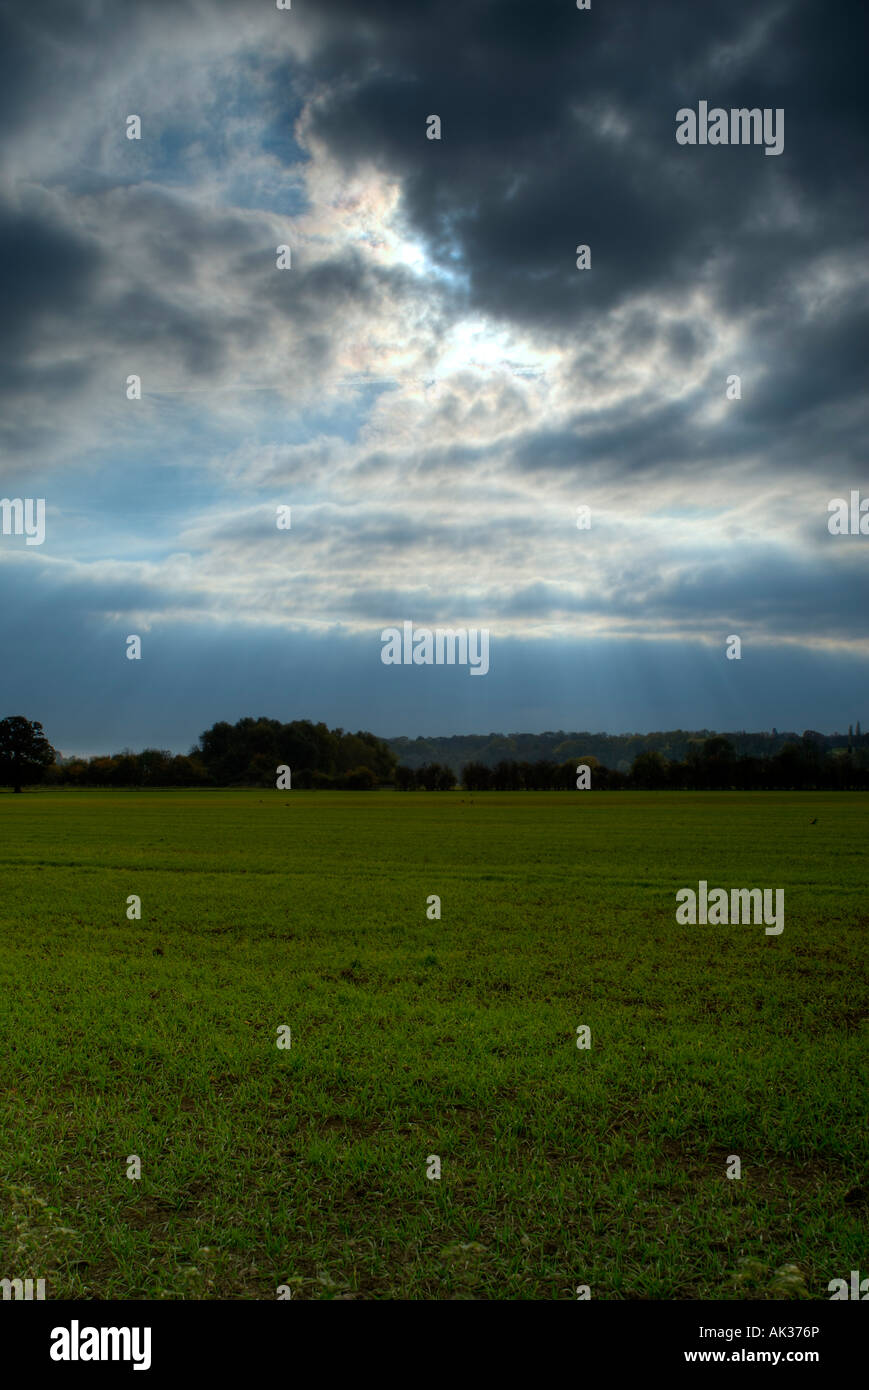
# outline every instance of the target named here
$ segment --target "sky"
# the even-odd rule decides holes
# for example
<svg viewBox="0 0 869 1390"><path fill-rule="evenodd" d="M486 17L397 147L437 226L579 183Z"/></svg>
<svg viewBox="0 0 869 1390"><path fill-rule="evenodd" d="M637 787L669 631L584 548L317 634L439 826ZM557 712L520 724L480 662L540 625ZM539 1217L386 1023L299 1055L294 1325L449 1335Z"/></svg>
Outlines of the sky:
<svg viewBox="0 0 869 1390"><path fill-rule="evenodd" d="M790 0L596 0L584 11L565 0L294 0L286 11L265 0L46 0L0 4L0 497L45 500L43 543L5 526L0 538L0 713L37 718L64 755L156 746L184 752L215 720L263 715L406 736L498 731L812 728L829 733L869 719L868 535L829 533L831 499L868 498L866 365L869 317L864 3ZM404 625L489 631L489 667L383 664L383 631ZM677 112L700 104L783 111L781 153L757 144L679 144ZM141 660L128 659L129 635L141 637ZM726 657L729 636L740 637L741 659Z"/></svg>

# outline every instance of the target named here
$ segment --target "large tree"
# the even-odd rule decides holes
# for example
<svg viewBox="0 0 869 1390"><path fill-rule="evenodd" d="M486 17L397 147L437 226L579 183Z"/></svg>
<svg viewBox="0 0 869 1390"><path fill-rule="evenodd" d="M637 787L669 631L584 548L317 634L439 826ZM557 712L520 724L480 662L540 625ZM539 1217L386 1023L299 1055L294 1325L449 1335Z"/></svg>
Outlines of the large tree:
<svg viewBox="0 0 869 1390"><path fill-rule="evenodd" d="M55 763L56 753L44 735L41 723L28 720L21 715L7 717L0 721L0 784L13 786L15 793L21 793L24 784L41 781L45 768Z"/></svg>

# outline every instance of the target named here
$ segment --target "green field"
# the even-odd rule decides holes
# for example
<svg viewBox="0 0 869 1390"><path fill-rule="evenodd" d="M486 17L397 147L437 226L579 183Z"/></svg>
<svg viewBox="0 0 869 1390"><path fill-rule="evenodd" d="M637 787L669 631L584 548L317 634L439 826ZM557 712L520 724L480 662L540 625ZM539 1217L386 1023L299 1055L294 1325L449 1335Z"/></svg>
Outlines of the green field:
<svg viewBox="0 0 869 1390"><path fill-rule="evenodd" d="M0 1277L45 1277L48 1298L274 1299L281 1284L296 1298L575 1299L582 1283L599 1299L828 1298L828 1280L869 1269L866 1002L868 798L856 794L123 792L47 792L0 796L0 960L2 1059L0 1106ZM773 938L761 926L677 926L674 893L703 879L722 887L785 887L785 931ZM141 896L142 921L126 919L128 895ZM442 920L427 920L426 899L441 897ZM726 1178L728 1155L741 1157L742 1179ZM426 1178L428 1155L440 1156L441 1180ZM127 1178L127 1156L141 1157L141 1180ZM591 1027L591 1049L578 1050L576 1028ZM276 1047L278 1026L291 1026L290 1050Z"/></svg>

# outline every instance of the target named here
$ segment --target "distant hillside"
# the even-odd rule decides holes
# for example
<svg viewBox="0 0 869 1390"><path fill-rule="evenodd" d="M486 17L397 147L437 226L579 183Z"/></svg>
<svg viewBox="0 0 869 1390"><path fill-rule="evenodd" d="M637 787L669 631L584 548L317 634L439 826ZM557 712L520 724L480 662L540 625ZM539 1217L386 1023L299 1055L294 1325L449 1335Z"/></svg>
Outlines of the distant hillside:
<svg viewBox="0 0 869 1390"><path fill-rule="evenodd" d="M490 768L503 760L534 762L545 759L558 763L582 755L593 756L605 767L628 773L634 759L643 752L656 751L669 761L683 762L693 746L697 746L720 731L703 729L694 731L677 731L612 735L603 733L552 731L539 734L522 733L408 738L402 737L383 740L402 765L415 770L425 764L440 763L448 766L459 776L465 763L476 762ZM774 756L788 743L813 742L826 752L839 748L869 747L869 734L862 733L859 720L852 731L827 735L813 731L723 732L739 756L766 758Z"/></svg>

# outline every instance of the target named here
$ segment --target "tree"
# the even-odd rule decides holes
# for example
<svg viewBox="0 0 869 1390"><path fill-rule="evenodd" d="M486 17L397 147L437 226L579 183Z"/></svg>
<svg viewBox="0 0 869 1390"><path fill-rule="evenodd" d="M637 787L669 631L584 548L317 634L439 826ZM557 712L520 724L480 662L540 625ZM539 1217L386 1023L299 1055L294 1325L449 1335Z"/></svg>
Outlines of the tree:
<svg viewBox="0 0 869 1390"><path fill-rule="evenodd" d="M377 779L375 773L367 766L361 765L348 772L344 780L344 785L347 790L374 790L377 785Z"/></svg>
<svg viewBox="0 0 869 1390"><path fill-rule="evenodd" d="M171 751L153 748L145 748L139 756L140 781L143 786L165 786L168 781L168 776L172 761Z"/></svg>
<svg viewBox="0 0 869 1390"><path fill-rule="evenodd" d="M324 723L313 724L306 719L285 723L261 716L242 718L234 726L222 721L203 733L191 756L210 781L218 785L265 785L274 780L276 766L285 764L291 767L294 780L299 776L298 787L305 785L308 775L312 786L315 773L323 774L329 780L316 785L338 785L344 776L355 773L360 767L370 768L376 783L392 781L397 756L380 740L368 732L349 733L340 728L330 731Z"/></svg>
<svg viewBox="0 0 869 1390"><path fill-rule="evenodd" d="M706 739L703 744L699 772L699 779L702 787L717 790L732 785L734 764L736 755L733 745L725 736L717 735Z"/></svg>
<svg viewBox="0 0 869 1390"><path fill-rule="evenodd" d="M491 788L498 791L509 791L522 790L523 784L518 764L515 760L501 759L492 770L491 779Z"/></svg>
<svg viewBox="0 0 869 1390"><path fill-rule="evenodd" d="M635 758L631 768L630 774L633 784L642 789L658 790L667 786L668 765L660 753L654 750L649 750L640 754Z"/></svg>
<svg viewBox="0 0 869 1390"><path fill-rule="evenodd" d="M469 762L462 768L462 781L465 788L469 791L483 791L489 788L491 781L490 771L485 765L479 762Z"/></svg>
<svg viewBox="0 0 869 1390"><path fill-rule="evenodd" d="M417 786L428 791L450 790L456 785L456 777L450 767L436 763L429 763L419 768L416 775Z"/></svg>
<svg viewBox="0 0 869 1390"><path fill-rule="evenodd" d="M778 785L790 789L804 789L813 775L813 766L806 754L806 746L790 740L782 748L773 760L773 764Z"/></svg>
<svg viewBox="0 0 869 1390"><path fill-rule="evenodd" d="M21 793L24 783L40 782L46 768L56 761L56 753L45 737L41 723L29 721L22 716L10 716L0 721L0 783L13 786L15 793Z"/></svg>

